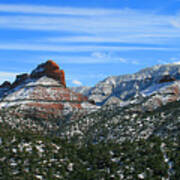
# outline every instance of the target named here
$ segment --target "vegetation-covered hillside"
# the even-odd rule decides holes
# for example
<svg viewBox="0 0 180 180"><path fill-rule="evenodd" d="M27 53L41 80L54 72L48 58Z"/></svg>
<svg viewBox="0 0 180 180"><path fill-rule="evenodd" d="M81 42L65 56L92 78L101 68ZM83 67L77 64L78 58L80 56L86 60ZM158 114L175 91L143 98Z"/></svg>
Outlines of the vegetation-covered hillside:
<svg viewBox="0 0 180 180"><path fill-rule="evenodd" d="M113 143L115 142L81 145L75 144L72 142L68 144L66 140L62 140L57 137L49 136L44 136L41 134L36 134L29 131L20 132L9 128L10 127L1 126L0 131L0 179L6 179L21 180L28 179L50 179L84 180L117 179L158 179L160 180L169 178L177 180L180 176L180 145L179 141L172 141L167 139L163 140L157 137L152 137L146 141L141 139L137 142L132 142L126 141L121 144Z"/></svg>
<svg viewBox="0 0 180 180"><path fill-rule="evenodd" d="M22 111L16 107L1 110L0 123L0 179L30 180L34 179L47 180L57 179L74 180L104 180L123 179L171 180L175 180L180 179L180 113L180 102L177 101L161 107L153 111L142 111L140 104L130 105L124 107L110 106L106 106L99 110L87 115L79 116L69 121L68 116L63 119L47 118L44 119L33 116L33 111L30 115L24 110Z"/></svg>
<svg viewBox="0 0 180 180"><path fill-rule="evenodd" d="M71 137L80 141L92 143L105 142L112 141L117 143L121 143L127 140L133 142L143 138L143 139L147 139L154 135L156 135L162 138L168 138L176 140L179 135L180 137L180 102L176 101L168 104L157 109L152 111L143 111L141 104L131 105L124 107L110 106L106 106L99 110L84 117L79 120L72 121L67 124L61 129L62 137L66 134L66 137Z"/></svg>

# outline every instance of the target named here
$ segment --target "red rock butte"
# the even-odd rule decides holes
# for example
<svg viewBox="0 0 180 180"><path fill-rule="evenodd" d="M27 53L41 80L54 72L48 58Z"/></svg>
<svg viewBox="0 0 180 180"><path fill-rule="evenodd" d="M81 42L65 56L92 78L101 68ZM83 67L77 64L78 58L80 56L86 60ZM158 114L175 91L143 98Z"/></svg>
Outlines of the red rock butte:
<svg viewBox="0 0 180 180"><path fill-rule="evenodd" d="M54 61L50 60L48 60L48 61L42 64L41 64L33 71L32 72L30 76L32 77L30 78L39 78L43 76L46 76L54 79L60 82L60 84L61 84L65 87L66 87L65 76L65 75L64 71L60 69L60 68Z"/></svg>
<svg viewBox="0 0 180 180"><path fill-rule="evenodd" d="M16 76L16 80L11 84L7 81L3 83L0 87L0 111L2 106L3 107L7 108L12 106L18 108L23 109L23 112L16 111L19 113L13 112L13 113L20 117L28 116L34 118L52 119L55 118L63 118L68 116L68 119L72 119L76 116L78 111L78 116L83 114L83 113L87 112L87 108L92 108L96 107L89 101L87 97L81 94L74 92L70 89L66 88L65 75L63 70L61 70L59 66L52 60L48 60L48 61L39 65L29 74L26 73Z"/></svg>

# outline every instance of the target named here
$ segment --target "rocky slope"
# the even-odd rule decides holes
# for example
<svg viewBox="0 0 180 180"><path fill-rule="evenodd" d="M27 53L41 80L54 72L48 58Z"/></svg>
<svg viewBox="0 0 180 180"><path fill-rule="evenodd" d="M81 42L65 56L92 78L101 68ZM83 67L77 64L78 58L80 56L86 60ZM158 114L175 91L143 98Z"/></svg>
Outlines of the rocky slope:
<svg viewBox="0 0 180 180"><path fill-rule="evenodd" d="M124 107L119 107L115 105L111 106L105 106L97 111L90 114L78 120L71 122L60 130L62 134L62 138L65 134L69 138L73 138L77 140L90 143L95 143L106 142L112 141L120 144L125 141L137 142L141 139L148 139L154 136L158 136L163 139L168 138L174 141L178 141L180 136L180 102L176 101L167 104L156 109L152 111L142 111L142 103L128 105Z"/></svg>
<svg viewBox="0 0 180 180"><path fill-rule="evenodd" d="M71 89L75 92L81 93L82 94L86 96L88 95L91 88L92 87L81 86L77 86L79 87L71 87Z"/></svg>
<svg viewBox="0 0 180 180"><path fill-rule="evenodd" d="M89 89L82 87L72 89L77 92L81 92L88 96L91 100L95 101L97 105L117 104L121 104L130 100L136 96L137 94L143 97L147 97L154 94L164 94L164 95L157 97L159 103L167 103L160 97L164 97L166 93L169 93L168 99L165 100L166 101L173 101L173 99L179 98L179 90L180 70L180 64L169 64L167 65L158 65L151 68L147 68L140 71L134 74L129 75L115 76L109 77L95 85L95 86Z"/></svg>
<svg viewBox="0 0 180 180"><path fill-rule="evenodd" d="M53 61L50 60L40 65L34 70L33 70L31 74L26 74L18 75L15 81L11 84L8 82L3 83L0 87L0 104L1 110L7 108L15 106L17 111L17 109L22 110L33 111L36 116L41 118L54 117L54 118L67 116L77 111L87 111L87 109L93 109L97 107L88 101L88 98L83 95L79 93L76 93L66 87L65 74L63 70L60 70L59 66Z"/></svg>

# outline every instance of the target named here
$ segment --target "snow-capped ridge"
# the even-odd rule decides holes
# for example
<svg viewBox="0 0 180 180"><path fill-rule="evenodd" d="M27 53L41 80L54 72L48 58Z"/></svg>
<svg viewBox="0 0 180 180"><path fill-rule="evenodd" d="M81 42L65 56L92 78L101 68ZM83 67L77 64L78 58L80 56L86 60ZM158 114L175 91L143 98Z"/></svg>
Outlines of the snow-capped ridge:
<svg viewBox="0 0 180 180"><path fill-rule="evenodd" d="M143 95L148 96L152 94L154 94L161 90L161 88L164 88L173 85L176 81L180 80L180 64L168 64L164 65L157 65L143 69L133 74L122 75L118 76L110 76L96 84L95 86L90 88L89 91L86 91L86 95L90 98L89 99L93 100L97 103L95 104L101 105L105 104L108 99L112 97L114 97L118 98L121 102L131 100L129 99L134 98L134 97L137 92L137 91ZM77 88L75 92L79 92L82 90Z"/></svg>

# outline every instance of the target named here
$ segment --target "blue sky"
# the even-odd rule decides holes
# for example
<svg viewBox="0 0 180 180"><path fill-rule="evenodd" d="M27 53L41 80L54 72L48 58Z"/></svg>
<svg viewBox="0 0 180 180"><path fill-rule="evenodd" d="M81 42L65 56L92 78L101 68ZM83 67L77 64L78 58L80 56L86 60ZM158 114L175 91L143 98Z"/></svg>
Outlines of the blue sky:
<svg viewBox="0 0 180 180"><path fill-rule="evenodd" d="M49 59L56 61L65 72L68 86L75 86L80 85L91 86L108 76L133 73L143 68L159 64L172 63L180 61L180 0L152 0L148 1L140 0L90 0L89 2L84 0L27 0L1 0L0 3L0 65L0 83L4 80L13 80L16 74L24 72L29 72L39 64Z"/></svg>

